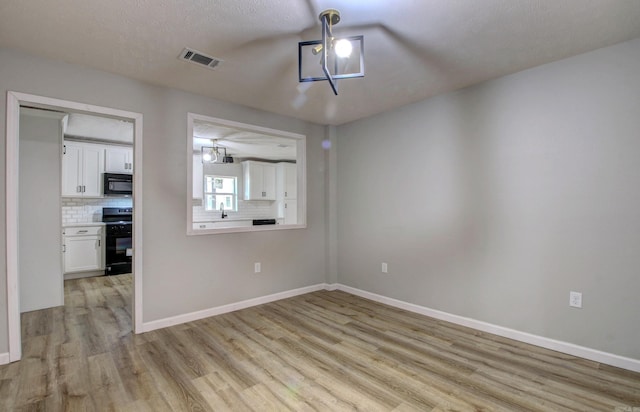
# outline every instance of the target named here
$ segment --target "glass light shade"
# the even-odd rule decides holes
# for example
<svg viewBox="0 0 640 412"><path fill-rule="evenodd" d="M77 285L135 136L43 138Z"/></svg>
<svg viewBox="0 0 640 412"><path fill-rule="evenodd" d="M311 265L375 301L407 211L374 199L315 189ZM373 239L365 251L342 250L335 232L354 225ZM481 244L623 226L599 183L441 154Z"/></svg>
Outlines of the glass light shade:
<svg viewBox="0 0 640 412"><path fill-rule="evenodd" d="M353 47L352 46L351 42L347 39L341 39L336 42L334 47L336 55L343 58L348 57L351 55Z"/></svg>

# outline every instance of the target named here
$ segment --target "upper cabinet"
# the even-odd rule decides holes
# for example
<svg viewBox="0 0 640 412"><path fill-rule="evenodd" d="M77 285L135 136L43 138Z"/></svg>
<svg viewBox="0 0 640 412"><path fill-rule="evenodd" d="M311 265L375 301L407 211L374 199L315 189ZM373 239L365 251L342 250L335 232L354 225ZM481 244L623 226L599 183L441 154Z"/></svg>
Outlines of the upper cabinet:
<svg viewBox="0 0 640 412"><path fill-rule="evenodd" d="M117 146L107 146L105 150L105 172L114 173L118 173L133 174L133 150L131 147Z"/></svg>
<svg viewBox="0 0 640 412"><path fill-rule="evenodd" d="M133 147L112 145L69 140L65 140L62 158L62 197L103 197L102 181L104 172L133 174Z"/></svg>
<svg viewBox="0 0 640 412"><path fill-rule="evenodd" d="M102 197L101 185L104 168L104 154L102 146L93 144L78 142L65 141L63 150L62 161L62 196L67 197Z"/></svg>
<svg viewBox="0 0 640 412"><path fill-rule="evenodd" d="M244 195L244 200L276 200L276 164L253 161L242 161L243 169Z"/></svg>
<svg viewBox="0 0 640 412"><path fill-rule="evenodd" d="M297 199L297 165L294 163L277 163L277 195L278 199Z"/></svg>

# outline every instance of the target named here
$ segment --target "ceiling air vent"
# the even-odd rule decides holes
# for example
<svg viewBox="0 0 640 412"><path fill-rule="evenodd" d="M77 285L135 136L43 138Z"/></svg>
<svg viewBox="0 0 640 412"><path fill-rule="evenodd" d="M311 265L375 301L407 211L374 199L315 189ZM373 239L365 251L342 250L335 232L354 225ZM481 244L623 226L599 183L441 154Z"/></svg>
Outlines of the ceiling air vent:
<svg viewBox="0 0 640 412"><path fill-rule="evenodd" d="M188 61L199 65L204 66L212 70L217 68L222 61L222 60L206 55L193 49L185 48L178 57L179 59Z"/></svg>

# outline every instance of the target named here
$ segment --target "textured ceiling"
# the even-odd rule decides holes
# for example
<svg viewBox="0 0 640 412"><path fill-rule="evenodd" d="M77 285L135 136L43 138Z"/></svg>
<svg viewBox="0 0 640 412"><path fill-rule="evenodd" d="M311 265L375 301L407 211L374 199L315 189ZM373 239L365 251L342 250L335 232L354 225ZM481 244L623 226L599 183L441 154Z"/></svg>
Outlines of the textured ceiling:
<svg viewBox="0 0 640 412"><path fill-rule="evenodd" d="M0 46L17 49L219 99L322 124L340 124L387 110L441 93L640 36L640 1L630 0L340 0L108 0L39 0L17 1L1 0L0 5ZM327 82L299 84L297 80L297 42L321 38L318 13L327 8L339 9L343 20L333 29L336 35L364 34L366 78L339 81L339 96L334 96ZM225 60L215 71L176 59L185 46Z"/></svg>

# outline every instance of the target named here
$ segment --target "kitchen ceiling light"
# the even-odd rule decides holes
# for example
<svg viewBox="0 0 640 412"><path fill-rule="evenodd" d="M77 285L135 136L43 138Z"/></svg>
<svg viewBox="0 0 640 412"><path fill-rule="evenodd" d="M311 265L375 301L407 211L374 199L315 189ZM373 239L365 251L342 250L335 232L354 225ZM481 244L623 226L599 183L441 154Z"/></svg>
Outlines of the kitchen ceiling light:
<svg viewBox="0 0 640 412"><path fill-rule="evenodd" d="M202 162L205 163L213 163L217 161L218 159L219 154L218 149L217 147L207 147L203 146L201 149L202 157Z"/></svg>
<svg viewBox="0 0 640 412"><path fill-rule="evenodd" d="M298 53L299 82L329 81L334 94L338 95L337 80L342 79L364 77L364 41L362 35L339 38L334 37L332 33L333 26L341 20L339 10L329 9L322 12L319 16L322 26L322 39L318 40L299 42ZM321 73L315 65L316 61L321 67ZM313 57L320 54L320 61Z"/></svg>
<svg viewBox="0 0 640 412"><path fill-rule="evenodd" d="M210 147L204 146L201 147L202 161L204 163L218 163L219 159L221 163L234 163L234 157L227 155L227 148L223 147L216 146ZM224 154L220 153L224 150Z"/></svg>
<svg viewBox="0 0 640 412"><path fill-rule="evenodd" d="M226 148L222 148L224 149L224 154L222 163L233 163L234 161L233 157L227 155L227 150Z"/></svg>

